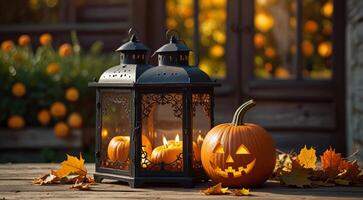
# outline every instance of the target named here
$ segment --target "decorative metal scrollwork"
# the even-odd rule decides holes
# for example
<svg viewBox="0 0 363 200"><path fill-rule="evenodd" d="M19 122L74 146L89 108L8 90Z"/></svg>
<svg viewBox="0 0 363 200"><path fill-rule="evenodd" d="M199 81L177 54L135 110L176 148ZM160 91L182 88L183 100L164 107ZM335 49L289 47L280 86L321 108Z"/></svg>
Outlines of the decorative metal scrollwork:
<svg viewBox="0 0 363 200"><path fill-rule="evenodd" d="M128 170L130 162L128 158L126 161L113 161L106 159L108 160L105 160L101 162L101 166L109 168L117 169L122 170Z"/></svg>
<svg viewBox="0 0 363 200"><path fill-rule="evenodd" d="M155 171L165 170L170 171L182 171L183 169L183 157L181 152L177 157L176 160L170 163L163 163L165 162L159 163L153 163L150 159L149 161L147 152L142 150L141 155L141 165L142 169L150 170Z"/></svg>
<svg viewBox="0 0 363 200"><path fill-rule="evenodd" d="M198 93L196 94L192 94L192 115L195 116L196 114L196 107L200 105L201 106L202 106L205 113L209 118L210 116L210 100L210 96L211 95L202 93Z"/></svg>
<svg viewBox="0 0 363 200"><path fill-rule="evenodd" d="M173 110L174 116L178 118L182 118L182 108L183 110L182 101L182 94L170 93L168 94L147 94L143 95L142 100L142 118L144 118L148 117L152 110L155 104L159 105L163 105L170 104Z"/></svg>

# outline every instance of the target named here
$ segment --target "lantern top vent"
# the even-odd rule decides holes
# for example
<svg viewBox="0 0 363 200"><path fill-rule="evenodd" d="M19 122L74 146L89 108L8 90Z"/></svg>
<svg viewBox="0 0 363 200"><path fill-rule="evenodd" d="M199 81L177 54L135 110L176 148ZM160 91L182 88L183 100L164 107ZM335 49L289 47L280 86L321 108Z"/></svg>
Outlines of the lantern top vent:
<svg viewBox="0 0 363 200"><path fill-rule="evenodd" d="M190 50L184 43L179 40L177 36L173 35L170 38L169 43L166 44L159 48L154 54L159 54L171 52L189 52Z"/></svg>
<svg viewBox="0 0 363 200"><path fill-rule="evenodd" d="M149 47L148 49L144 44L139 41L135 35L136 34L132 34L129 41L124 44L117 49L116 52L133 51L149 51Z"/></svg>
<svg viewBox="0 0 363 200"><path fill-rule="evenodd" d="M129 30L130 40L117 49L116 51L121 53L120 58L120 64L112 67L108 69L103 73L99 79L98 83L106 83L127 84L134 84L140 75L145 71L151 67L151 66L147 64L147 53L149 49L142 43L136 38L135 34L131 34L132 29Z"/></svg>

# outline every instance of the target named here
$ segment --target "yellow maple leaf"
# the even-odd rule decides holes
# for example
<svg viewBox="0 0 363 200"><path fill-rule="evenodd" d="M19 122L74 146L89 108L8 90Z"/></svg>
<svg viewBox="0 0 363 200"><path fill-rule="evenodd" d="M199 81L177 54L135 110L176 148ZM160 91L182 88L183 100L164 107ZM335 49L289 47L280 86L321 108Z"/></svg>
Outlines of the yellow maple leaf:
<svg viewBox="0 0 363 200"><path fill-rule="evenodd" d="M316 159L317 161L316 153L315 149L312 147L309 149L308 149L305 144L304 148L301 149L299 155L297 157L300 164L302 166L305 168L312 168L312 169L316 168Z"/></svg>
<svg viewBox="0 0 363 200"><path fill-rule="evenodd" d="M55 175L60 178L62 178L72 173L73 174L81 175L82 176L86 176L87 174L87 170L85 167L84 162L85 160L83 159L81 153L79 160L77 157L71 156L67 154L67 160L62 162L61 164L61 168L60 169L55 171Z"/></svg>
<svg viewBox="0 0 363 200"><path fill-rule="evenodd" d="M250 190L248 189L243 188L241 189L237 189L230 191L236 196L249 196L250 194Z"/></svg>
<svg viewBox="0 0 363 200"><path fill-rule="evenodd" d="M206 195L221 195L228 194L229 192L228 188L222 188L222 183L218 183L217 185L210 187L204 190L202 190L200 191Z"/></svg>

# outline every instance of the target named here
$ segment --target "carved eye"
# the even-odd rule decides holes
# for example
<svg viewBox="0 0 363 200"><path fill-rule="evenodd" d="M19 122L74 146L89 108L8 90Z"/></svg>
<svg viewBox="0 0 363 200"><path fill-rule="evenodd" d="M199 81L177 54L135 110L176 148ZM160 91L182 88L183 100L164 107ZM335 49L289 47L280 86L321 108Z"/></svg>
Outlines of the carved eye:
<svg viewBox="0 0 363 200"><path fill-rule="evenodd" d="M241 144L238 149L237 148L236 154L250 154L249 150L242 144Z"/></svg>
<svg viewBox="0 0 363 200"><path fill-rule="evenodd" d="M216 144L218 145L214 148L213 153L224 154L225 153L224 150L223 146L219 143L220 144Z"/></svg>

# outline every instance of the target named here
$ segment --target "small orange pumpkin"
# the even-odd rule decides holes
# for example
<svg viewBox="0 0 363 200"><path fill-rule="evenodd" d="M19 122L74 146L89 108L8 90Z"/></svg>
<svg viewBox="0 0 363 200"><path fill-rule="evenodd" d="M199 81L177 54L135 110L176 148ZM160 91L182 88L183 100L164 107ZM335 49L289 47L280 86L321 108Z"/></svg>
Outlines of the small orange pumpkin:
<svg viewBox="0 0 363 200"><path fill-rule="evenodd" d="M130 138L129 136L116 136L111 139L111 140L108 145L107 153L108 157L111 161L125 161L129 158ZM142 135L142 144L145 151L150 155L152 151L152 148L150 140L144 135ZM104 130L108 131L105 129L104 129Z"/></svg>
<svg viewBox="0 0 363 200"><path fill-rule="evenodd" d="M201 154L202 164L207 174L213 181L217 183L221 182L226 187L248 187L261 185L269 178L273 171L276 159L275 151L275 146L271 136L261 127L255 124L249 123L243 123L243 117L248 109L249 109L255 105L254 101L250 100L238 108L234 115L232 123L227 123L219 125L211 129L206 136L202 145Z"/></svg>
<svg viewBox="0 0 363 200"><path fill-rule="evenodd" d="M126 136L116 136L112 138L108 145L108 147L107 154L109 159L113 161L125 161L128 159L129 155L130 137Z"/></svg>
<svg viewBox="0 0 363 200"><path fill-rule="evenodd" d="M176 142L173 140L169 140L166 145L159 146L155 148L152 152L151 157L151 162L156 163L162 163L162 162L166 163L170 163L175 162L180 153L181 155L183 151L183 143L182 141L178 142ZM200 150L196 143L194 141L193 144L194 159L200 162Z"/></svg>
<svg viewBox="0 0 363 200"><path fill-rule="evenodd" d="M167 163L171 163L175 161L179 155L180 154L182 153L182 146L183 148L182 142L178 142L177 144L173 141L168 141L168 143L169 144L156 147L152 152L151 157L151 161L154 163L163 163L161 162Z"/></svg>

